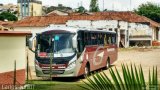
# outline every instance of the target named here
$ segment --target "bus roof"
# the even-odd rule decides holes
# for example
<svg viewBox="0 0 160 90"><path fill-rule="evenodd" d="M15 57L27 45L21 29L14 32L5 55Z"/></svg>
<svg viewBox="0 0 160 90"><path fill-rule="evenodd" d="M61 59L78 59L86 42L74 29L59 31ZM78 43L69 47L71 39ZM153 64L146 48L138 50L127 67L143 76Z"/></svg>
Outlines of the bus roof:
<svg viewBox="0 0 160 90"><path fill-rule="evenodd" d="M114 31L110 31L102 29L101 31L101 29L87 28L80 28L76 27L62 26L64 27L60 26L50 26L46 28L40 33L42 33L48 31L61 30L65 30L71 33L77 33L78 31L82 31L91 32L89 31L94 32L105 32L108 33L106 32L111 33L117 33Z"/></svg>

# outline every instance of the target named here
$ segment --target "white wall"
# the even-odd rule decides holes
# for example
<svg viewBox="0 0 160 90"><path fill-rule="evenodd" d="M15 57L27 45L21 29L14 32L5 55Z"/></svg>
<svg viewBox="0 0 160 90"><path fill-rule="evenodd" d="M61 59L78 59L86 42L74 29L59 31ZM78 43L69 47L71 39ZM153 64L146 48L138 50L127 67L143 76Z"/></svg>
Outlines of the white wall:
<svg viewBox="0 0 160 90"><path fill-rule="evenodd" d="M55 24L50 24L49 26L39 27L14 27L14 29L12 30L17 31L31 31L31 33L38 33L44 31L44 29L50 26L62 27L61 26L63 27L67 25L63 24L59 24L53 25Z"/></svg>
<svg viewBox="0 0 160 90"><path fill-rule="evenodd" d="M127 30L128 30L128 22L123 21L119 21L119 23L120 29Z"/></svg>
<svg viewBox="0 0 160 90"><path fill-rule="evenodd" d="M104 28L108 30L110 29L115 30L113 29L117 28L118 21L116 20L99 20L95 21L87 20L68 20L66 23L67 26L79 27L94 28Z"/></svg>
<svg viewBox="0 0 160 90"><path fill-rule="evenodd" d="M91 21L89 20L68 20L66 23L67 26L80 27L92 28L91 27Z"/></svg>
<svg viewBox="0 0 160 90"><path fill-rule="evenodd" d="M106 28L107 30L112 29L113 31L116 27L117 28L118 21L116 20L100 20L96 21L92 21L92 27L95 28Z"/></svg>
<svg viewBox="0 0 160 90"><path fill-rule="evenodd" d="M129 23L130 36L136 36L145 35L152 36L152 30L149 25L143 24L133 23Z"/></svg>
<svg viewBox="0 0 160 90"><path fill-rule="evenodd" d="M14 29L12 30L17 31L31 31L33 33L37 33L41 31L47 27L14 27Z"/></svg>
<svg viewBox="0 0 160 90"><path fill-rule="evenodd" d="M14 60L16 60L17 65L16 69L17 67L17 70L21 69L25 69L26 67L26 54L25 50L26 46L26 40L25 36L0 36L0 44L1 42L0 47L0 73L11 71L15 70L14 69Z"/></svg>

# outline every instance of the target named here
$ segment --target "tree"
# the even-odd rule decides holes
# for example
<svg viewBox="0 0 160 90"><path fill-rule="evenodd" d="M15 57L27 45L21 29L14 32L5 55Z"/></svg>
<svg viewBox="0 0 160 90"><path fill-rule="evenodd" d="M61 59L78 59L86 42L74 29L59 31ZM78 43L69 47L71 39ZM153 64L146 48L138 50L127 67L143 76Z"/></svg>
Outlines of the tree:
<svg viewBox="0 0 160 90"><path fill-rule="evenodd" d="M81 13L85 12L86 10L83 6L79 6L81 7L78 7L76 12Z"/></svg>
<svg viewBox="0 0 160 90"><path fill-rule="evenodd" d="M145 3L147 4L143 4L139 6L137 10L134 10L134 12L138 14L149 18L152 19L152 20L160 23L160 5L149 2Z"/></svg>
<svg viewBox="0 0 160 90"><path fill-rule="evenodd" d="M0 20L4 21L6 19L9 21L17 21L18 19L15 15L9 12L2 12L0 15Z"/></svg>
<svg viewBox="0 0 160 90"><path fill-rule="evenodd" d="M105 9L103 11L105 12L109 10Z"/></svg>
<svg viewBox="0 0 160 90"><path fill-rule="evenodd" d="M92 12L96 12L100 11L98 4L98 0L91 0L90 6L90 10L88 11Z"/></svg>

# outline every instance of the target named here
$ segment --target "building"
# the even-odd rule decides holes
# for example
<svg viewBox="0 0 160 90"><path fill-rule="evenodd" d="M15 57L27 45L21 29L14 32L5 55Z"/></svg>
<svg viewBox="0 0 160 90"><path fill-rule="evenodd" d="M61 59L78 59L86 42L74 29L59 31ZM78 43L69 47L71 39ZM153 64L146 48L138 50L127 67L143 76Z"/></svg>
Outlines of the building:
<svg viewBox="0 0 160 90"><path fill-rule="evenodd" d="M66 23L69 18L68 16L53 16L55 17L51 16L35 16L31 17L27 17L21 20L14 23L13 26L13 30L16 31L31 31L32 33L36 33L40 31L45 29L47 27L51 25L61 26L65 26Z"/></svg>
<svg viewBox="0 0 160 90"><path fill-rule="evenodd" d="M0 21L0 31L12 31L13 30L12 26L14 22L12 21Z"/></svg>
<svg viewBox="0 0 160 90"><path fill-rule="evenodd" d="M42 2L37 0L18 0L18 11L19 15L18 13L19 19L21 19L28 16L42 16Z"/></svg>
<svg viewBox="0 0 160 90"><path fill-rule="evenodd" d="M31 34L30 32L24 32L8 31L0 31L0 43L1 41L0 48L0 62L1 60L0 66L0 89L5 89L5 86L2 86L1 88L1 85L13 85L13 80L15 80L14 78L15 74L14 75L15 64L14 64L16 60L16 86L17 85L24 85L25 83L26 78L25 74L26 64L26 51L25 53L26 47L26 35ZM12 88L6 88L9 89L14 89Z"/></svg>
<svg viewBox="0 0 160 90"><path fill-rule="evenodd" d="M154 40L160 41L160 37L159 39L160 33L159 35L160 31L159 26L160 28L160 24L151 20L150 19L143 16L138 15L132 12L121 12L109 11L111 12L106 12L88 13L83 13L85 14L79 13L74 13L72 14L70 19L66 24L69 26L87 27L90 28L100 28L115 31L117 32L117 37L118 35L117 41L118 41L117 43L119 47L139 46L148 46L152 45L152 41L156 41Z"/></svg>
<svg viewBox="0 0 160 90"><path fill-rule="evenodd" d="M53 11L45 15L48 16L65 16L70 14L62 11L56 10Z"/></svg>
<svg viewBox="0 0 160 90"><path fill-rule="evenodd" d="M43 6L44 15L48 15L48 14L51 14L54 15L55 12L56 14L60 14L60 15L68 15L69 13L73 13L73 11L71 7L67 7L62 5L62 4L58 4L58 6ZM53 14L52 14L53 13Z"/></svg>
<svg viewBox="0 0 160 90"><path fill-rule="evenodd" d="M116 31L117 33L117 43L119 47L139 46L148 46L152 45L152 41L160 41L160 33L159 35L160 31L159 29L160 25L157 23L143 16L138 15L132 12L118 12L112 11L110 12L105 12L85 13L72 13L68 15L59 15L51 14L47 16L31 17L29 17L20 21L14 23L14 29L15 31L24 30L24 31L29 30L35 33L41 30L42 30L52 24L53 25L54 25L65 26L63 25L74 27L81 27L92 28L105 29L111 31Z"/></svg>
<svg viewBox="0 0 160 90"><path fill-rule="evenodd" d="M6 5L1 4L0 7L0 13L8 11L11 11L9 12L16 14L14 13L18 12L18 8L17 5L15 5L10 3L8 4L4 4Z"/></svg>

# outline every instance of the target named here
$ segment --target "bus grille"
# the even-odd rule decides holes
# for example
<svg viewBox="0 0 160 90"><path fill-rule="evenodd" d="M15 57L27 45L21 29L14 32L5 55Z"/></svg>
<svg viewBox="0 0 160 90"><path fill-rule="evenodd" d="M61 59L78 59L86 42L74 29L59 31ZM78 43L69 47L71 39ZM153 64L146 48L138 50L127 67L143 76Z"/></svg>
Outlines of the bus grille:
<svg viewBox="0 0 160 90"><path fill-rule="evenodd" d="M63 74L64 72L64 70L52 70L52 74ZM50 70L42 70L44 74L50 74Z"/></svg>

